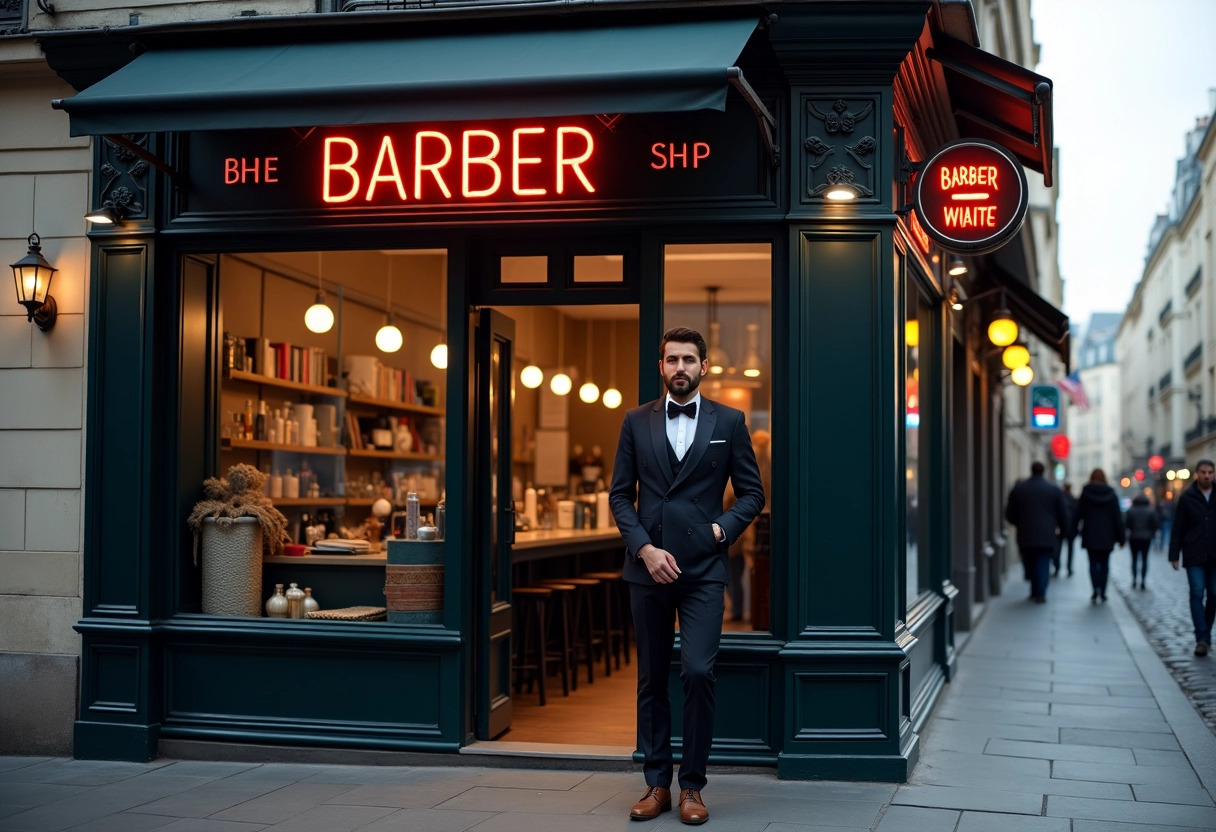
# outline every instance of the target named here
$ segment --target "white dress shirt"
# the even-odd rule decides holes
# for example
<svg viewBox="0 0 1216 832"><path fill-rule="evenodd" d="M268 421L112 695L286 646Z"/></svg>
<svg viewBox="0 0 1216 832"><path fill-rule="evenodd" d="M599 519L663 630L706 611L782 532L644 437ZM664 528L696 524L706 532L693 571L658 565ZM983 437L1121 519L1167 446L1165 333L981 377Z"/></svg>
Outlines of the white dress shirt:
<svg viewBox="0 0 1216 832"><path fill-rule="evenodd" d="M670 394L666 394L663 408L663 414L666 421L667 437L678 461L683 459L695 436L697 424L702 408L700 392L696 392L690 402L695 403L697 416L692 418L682 414L673 419L667 418L667 404L674 401Z"/></svg>

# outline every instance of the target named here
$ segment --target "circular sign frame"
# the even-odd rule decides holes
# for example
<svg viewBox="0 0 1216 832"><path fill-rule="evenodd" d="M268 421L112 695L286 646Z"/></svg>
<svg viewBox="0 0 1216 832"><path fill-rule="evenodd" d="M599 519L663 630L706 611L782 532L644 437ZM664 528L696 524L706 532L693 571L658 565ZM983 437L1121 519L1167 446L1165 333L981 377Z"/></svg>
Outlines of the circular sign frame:
<svg viewBox="0 0 1216 832"><path fill-rule="evenodd" d="M1028 186L1023 166L1009 150L993 142L977 139L964 139L945 144L922 164L915 183L914 204L918 219L925 232L945 250L963 254L981 254L1000 248L1021 229L1028 209Z"/></svg>

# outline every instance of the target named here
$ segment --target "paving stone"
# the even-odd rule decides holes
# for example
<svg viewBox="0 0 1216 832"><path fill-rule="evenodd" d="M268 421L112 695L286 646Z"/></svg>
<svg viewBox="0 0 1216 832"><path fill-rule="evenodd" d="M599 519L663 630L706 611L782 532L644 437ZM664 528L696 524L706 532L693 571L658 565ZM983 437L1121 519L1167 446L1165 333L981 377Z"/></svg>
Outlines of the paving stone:
<svg viewBox="0 0 1216 832"><path fill-rule="evenodd" d="M173 820L164 826L157 828L161 832L257 832L269 828L264 825L241 823L208 819L188 818Z"/></svg>
<svg viewBox="0 0 1216 832"><path fill-rule="evenodd" d="M1063 728L1060 732L1060 742L1096 746L1104 746L1139 749L1181 750L1173 733L1160 733L1112 729Z"/></svg>
<svg viewBox="0 0 1216 832"><path fill-rule="evenodd" d="M452 783L430 782L416 785L394 784L384 784L356 787L329 799L327 803L339 805L357 805L420 809L433 808L474 788L464 781L458 780ZM596 797L603 799L601 795L591 793Z"/></svg>
<svg viewBox="0 0 1216 832"><path fill-rule="evenodd" d="M323 803L358 788L349 784L293 783L209 816L216 819L269 824L280 823Z"/></svg>
<svg viewBox="0 0 1216 832"><path fill-rule="evenodd" d="M0 806L19 805L31 808L54 802L86 792L91 791L90 787L56 784L34 783L0 783Z"/></svg>
<svg viewBox="0 0 1216 832"><path fill-rule="evenodd" d="M272 781L252 781L220 780L207 783L185 791L145 803L132 808L133 812L181 817L204 818L289 785Z"/></svg>
<svg viewBox="0 0 1216 832"><path fill-rule="evenodd" d="M1066 818L1052 818L1022 815L996 814L984 812L963 812L956 832L1069 832L1071 822Z"/></svg>
<svg viewBox="0 0 1216 832"><path fill-rule="evenodd" d="M1073 797L1049 796L1046 815L1054 817L1115 821L1125 823L1158 824L1189 826L1205 829L1216 829L1216 808L1157 803L1112 801Z"/></svg>
<svg viewBox="0 0 1216 832"><path fill-rule="evenodd" d="M893 805L886 811L875 832L954 832L961 813L957 811Z"/></svg>
<svg viewBox="0 0 1216 832"><path fill-rule="evenodd" d="M1133 753L1137 764L1143 766L1167 766L1187 769L1191 769L1191 763L1182 751L1143 749L1135 749Z"/></svg>
<svg viewBox="0 0 1216 832"><path fill-rule="evenodd" d="M488 787L473 787L436 805L432 808L478 811L522 812L537 814L577 814L587 812L605 800L604 795L594 792L550 791Z"/></svg>
<svg viewBox="0 0 1216 832"><path fill-rule="evenodd" d="M1073 820L1072 832L1197 832L1196 827L1183 827L1171 825L1149 824L1135 824L1104 821L1080 820Z"/></svg>
<svg viewBox="0 0 1216 832"><path fill-rule="evenodd" d="M1204 806L1212 806L1216 804L1205 789L1171 784L1140 784L1131 786L1136 799L1143 802L1174 803Z"/></svg>
<svg viewBox="0 0 1216 832"><path fill-rule="evenodd" d="M1169 767L1109 764L1086 762L1058 761L1053 764L1052 777L1058 779L1134 784L1175 784L1199 787L1199 780L1193 772Z"/></svg>
<svg viewBox="0 0 1216 832"><path fill-rule="evenodd" d="M481 812L448 811L424 809L399 809L361 828L358 832L463 832L493 817L493 813ZM578 830L579 826L573 826L571 831Z"/></svg>
<svg viewBox="0 0 1216 832"><path fill-rule="evenodd" d="M936 808L970 810L989 812L1037 815L1042 813L1044 795L993 789L966 788L942 786L906 786L899 789L893 800L893 804Z"/></svg>
<svg viewBox="0 0 1216 832"><path fill-rule="evenodd" d="M1131 749L1058 743L1028 742L1004 739L992 739L985 749L985 754L1017 757L1088 762L1122 763L1133 765L1138 761Z"/></svg>
<svg viewBox="0 0 1216 832"><path fill-rule="evenodd" d="M54 758L36 757L0 756L0 772L5 772L28 767L49 761Z"/></svg>
<svg viewBox="0 0 1216 832"><path fill-rule="evenodd" d="M121 812L102 817L71 828L71 832L151 832L151 830L159 830L180 820L172 817Z"/></svg>
<svg viewBox="0 0 1216 832"><path fill-rule="evenodd" d="M274 826L259 826L255 828L276 832L353 832L392 813L395 809L383 807L320 805Z"/></svg>

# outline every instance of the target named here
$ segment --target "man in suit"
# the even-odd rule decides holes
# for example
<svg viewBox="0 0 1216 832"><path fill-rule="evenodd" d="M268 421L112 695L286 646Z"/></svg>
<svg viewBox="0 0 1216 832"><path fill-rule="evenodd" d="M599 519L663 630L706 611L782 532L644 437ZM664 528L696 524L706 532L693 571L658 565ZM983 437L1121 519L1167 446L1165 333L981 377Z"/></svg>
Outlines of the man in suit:
<svg viewBox="0 0 1216 832"><path fill-rule="evenodd" d="M1031 476L1015 485L1009 496L1005 514L1007 521L1016 526L1019 551L1032 586L1030 600L1039 603L1045 603L1053 553L1059 552L1059 535L1068 531L1071 520L1063 492L1044 477L1045 468L1043 463L1035 461L1031 467Z"/></svg>
<svg viewBox="0 0 1216 832"><path fill-rule="evenodd" d="M765 506L764 488L743 412L702 398L697 387L708 371L706 342L698 332L684 328L669 329L661 340L659 369L668 392L664 397L629 411L624 418L614 464L610 494L611 508L628 550L622 576L628 582L637 638L638 672L638 739L645 761L646 794L631 808L631 820L649 820L670 809L673 768L668 680L677 611L681 638L681 675L684 690L683 751L679 775L681 820L688 824L703 824L709 816L700 794L704 786L714 718L714 668L724 611L724 589L729 577L728 550ZM728 478L737 500L728 511L722 510Z"/></svg>

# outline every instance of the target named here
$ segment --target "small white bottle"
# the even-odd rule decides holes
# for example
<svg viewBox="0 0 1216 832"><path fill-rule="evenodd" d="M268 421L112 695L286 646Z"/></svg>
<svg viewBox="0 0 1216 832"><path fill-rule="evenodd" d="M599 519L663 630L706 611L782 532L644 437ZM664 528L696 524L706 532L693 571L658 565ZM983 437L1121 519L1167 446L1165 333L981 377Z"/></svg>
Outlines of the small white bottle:
<svg viewBox="0 0 1216 832"><path fill-rule="evenodd" d="M283 479L283 497L290 499L295 499L299 498L299 477L294 474L292 469L288 469L286 474Z"/></svg>

